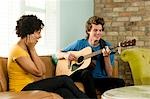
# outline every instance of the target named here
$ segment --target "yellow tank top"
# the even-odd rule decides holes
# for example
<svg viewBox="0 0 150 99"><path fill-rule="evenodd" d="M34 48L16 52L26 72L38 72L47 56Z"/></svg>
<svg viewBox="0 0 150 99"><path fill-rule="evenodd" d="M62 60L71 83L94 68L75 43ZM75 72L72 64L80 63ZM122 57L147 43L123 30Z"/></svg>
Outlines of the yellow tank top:
<svg viewBox="0 0 150 99"><path fill-rule="evenodd" d="M10 54L8 58L8 62L7 66L9 79L9 90L11 91L18 92L22 90L26 85L33 82L34 80L30 73L29 73L25 71L16 63L15 59L19 58L17 57L22 57L22 56L26 57L30 57L28 53L18 45L15 45L11 51Z"/></svg>

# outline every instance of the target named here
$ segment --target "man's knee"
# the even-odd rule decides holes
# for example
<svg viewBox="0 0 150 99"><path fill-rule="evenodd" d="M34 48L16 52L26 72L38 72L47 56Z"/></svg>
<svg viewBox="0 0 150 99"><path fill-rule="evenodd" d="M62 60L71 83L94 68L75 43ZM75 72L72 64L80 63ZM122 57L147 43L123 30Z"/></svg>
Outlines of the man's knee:
<svg viewBox="0 0 150 99"><path fill-rule="evenodd" d="M125 83L123 79L118 78L116 81L117 87L124 87L125 85Z"/></svg>
<svg viewBox="0 0 150 99"><path fill-rule="evenodd" d="M118 84L118 87L124 87L125 85L125 83L123 79L119 79L117 80Z"/></svg>
<svg viewBox="0 0 150 99"><path fill-rule="evenodd" d="M61 76L57 76L63 79L69 79L70 77L66 75L59 75Z"/></svg>
<svg viewBox="0 0 150 99"><path fill-rule="evenodd" d="M73 82L73 81L69 76L65 75L61 75L61 79L62 78L64 82Z"/></svg>

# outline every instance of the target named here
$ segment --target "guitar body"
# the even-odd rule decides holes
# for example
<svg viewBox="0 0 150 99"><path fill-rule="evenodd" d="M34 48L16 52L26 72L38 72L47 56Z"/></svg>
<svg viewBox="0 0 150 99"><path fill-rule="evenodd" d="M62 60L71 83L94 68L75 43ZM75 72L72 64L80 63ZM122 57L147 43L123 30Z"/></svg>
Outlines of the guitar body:
<svg viewBox="0 0 150 99"><path fill-rule="evenodd" d="M79 62L73 61L69 63L69 61L65 59L62 59L58 60L57 66L56 69L56 75L68 75L69 76L73 73L78 70L87 68L91 62L91 58L86 58L88 59L83 60L79 66L78 66L74 69L72 71L72 69L74 65L75 64ZM73 54L74 54L77 58L81 56L85 56L85 55L93 53L92 52L92 51L91 47L87 47L79 51L68 51Z"/></svg>

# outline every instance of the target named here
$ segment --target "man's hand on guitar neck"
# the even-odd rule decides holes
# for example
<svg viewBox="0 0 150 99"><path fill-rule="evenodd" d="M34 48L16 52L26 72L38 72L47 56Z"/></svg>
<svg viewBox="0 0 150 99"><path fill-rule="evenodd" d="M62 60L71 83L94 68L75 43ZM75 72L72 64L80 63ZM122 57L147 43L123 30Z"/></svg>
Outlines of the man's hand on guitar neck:
<svg viewBox="0 0 150 99"><path fill-rule="evenodd" d="M108 46L104 46L106 47L102 49L102 52L104 57L105 69L108 76L111 77L112 75L112 71L113 71L112 67L109 56L111 52L111 51Z"/></svg>
<svg viewBox="0 0 150 99"><path fill-rule="evenodd" d="M104 46L106 47L102 49L102 52L104 57L108 57L110 55L111 51L108 46Z"/></svg>

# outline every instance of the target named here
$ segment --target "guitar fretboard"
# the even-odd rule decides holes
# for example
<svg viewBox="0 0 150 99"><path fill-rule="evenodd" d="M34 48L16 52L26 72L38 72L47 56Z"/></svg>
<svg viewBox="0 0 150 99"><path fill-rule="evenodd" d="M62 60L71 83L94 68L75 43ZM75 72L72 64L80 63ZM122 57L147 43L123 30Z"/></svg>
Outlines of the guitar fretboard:
<svg viewBox="0 0 150 99"><path fill-rule="evenodd" d="M98 51L93 52L90 54L85 55L84 58L85 59L87 59L97 55L102 53L102 50L98 50Z"/></svg>
<svg viewBox="0 0 150 99"><path fill-rule="evenodd" d="M83 55L84 59L87 59L97 55L102 53L102 49L99 50L91 53L92 54L88 54L84 56ZM108 49L112 50L116 50L114 49L118 50L116 48L119 46L114 46L116 47L111 47ZM112 51L111 51L111 54L115 53ZM112 53L112 52L113 52L114 53Z"/></svg>

